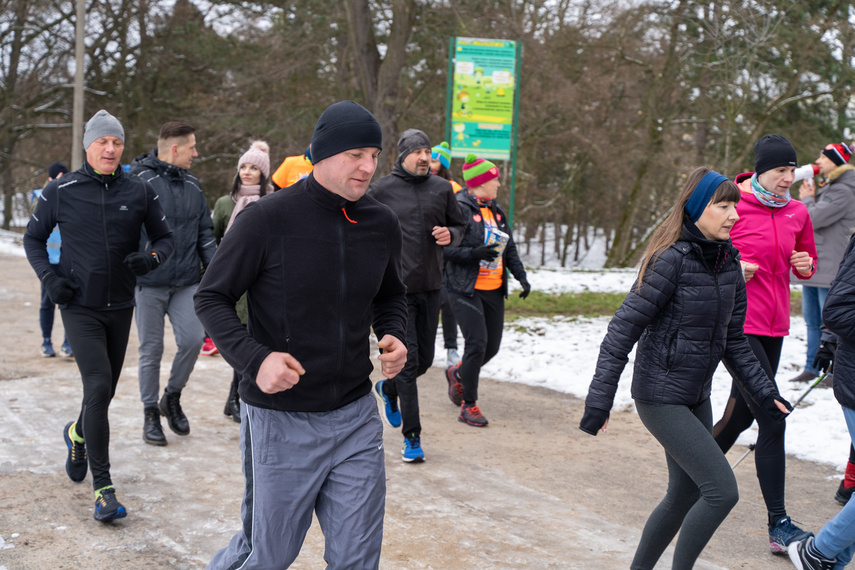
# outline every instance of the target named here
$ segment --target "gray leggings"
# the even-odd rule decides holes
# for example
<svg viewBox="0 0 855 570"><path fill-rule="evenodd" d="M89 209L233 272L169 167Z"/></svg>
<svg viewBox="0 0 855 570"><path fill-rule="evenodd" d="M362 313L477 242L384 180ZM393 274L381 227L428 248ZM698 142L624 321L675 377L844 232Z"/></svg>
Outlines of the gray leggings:
<svg viewBox="0 0 855 570"><path fill-rule="evenodd" d="M735 477L725 457L712 437L712 413L709 399L694 406L655 404L635 401L639 417L645 426L665 449L669 476L667 493L648 519L631 566L633 570L652 569L679 530L680 535L675 548L672 570L690 569L716 530L738 501L738 489Z"/></svg>

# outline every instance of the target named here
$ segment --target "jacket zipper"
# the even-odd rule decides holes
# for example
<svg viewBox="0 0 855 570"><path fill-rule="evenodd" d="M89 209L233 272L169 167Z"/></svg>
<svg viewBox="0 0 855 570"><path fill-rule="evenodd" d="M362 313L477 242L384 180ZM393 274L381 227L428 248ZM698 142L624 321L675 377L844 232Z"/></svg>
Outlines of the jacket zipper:
<svg viewBox="0 0 855 570"><path fill-rule="evenodd" d="M339 338L339 351L337 358L336 377L331 380L331 385L333 398L331 403L331 407L337 405L338 399L337 380L341 377L343 365L343 356L345 336L344 310L346 295L346 268L345 264L346 258L346 254L344 230L344 222L341 217L337 217L338 221L337 227L339 240L340 284L340 292L338 302Z"/></svg>
<svg viewBox="0 0 855 570"><path fill-rule="evenodd" d="M108 185L104 182L104 190L101 197L102 219L102 223L104 234L104 239L106 248L107 266L107 307L111 306L112 275L110 253L110 245L106 217L106 194L109 189Z"/></svg>
<svg viewBox="0 0 855 570"><path fill-rule="evenodd" d="M770 322L769 336L774 336L774 325L777 316L778 302L777 288L774 285L774 279L777 274L777 263L778 259L776 254L774 257L773 272L772 274L773 278L772 286L773 296L773 304L772 318ZM775 246L774 251L777 253L779 246L777 227L774 211L770 209L770 213L773 227L773 233L775 240Z"/></svg>

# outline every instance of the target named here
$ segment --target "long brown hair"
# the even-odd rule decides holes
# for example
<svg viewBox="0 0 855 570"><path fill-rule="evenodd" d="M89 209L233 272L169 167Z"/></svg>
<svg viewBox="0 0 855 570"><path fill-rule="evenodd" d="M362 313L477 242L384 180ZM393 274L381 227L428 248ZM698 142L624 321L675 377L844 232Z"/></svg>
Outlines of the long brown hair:
<svg viewBox="0 0 855 570"><path fill-rule="evenodd" d="M685 207L697 186L705 175L714 170L706 165L694 169L689 175L683 187L680 192L671 212L665 220L654 232L641 260L636 292L640 291L643 278L648 267L652 267L660 255L672 245L678 241L682 234L682 227L687 217L685 213ZM710 201L713 204L725 201L739 202L740 192L737 186L730 180L726 180L717 187Z"/></svg>

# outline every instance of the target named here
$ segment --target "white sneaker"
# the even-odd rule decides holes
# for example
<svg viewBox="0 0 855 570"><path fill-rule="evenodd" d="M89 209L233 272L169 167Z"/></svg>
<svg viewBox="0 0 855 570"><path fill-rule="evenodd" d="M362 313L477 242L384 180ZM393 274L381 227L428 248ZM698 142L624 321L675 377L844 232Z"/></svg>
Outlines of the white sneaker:
<svg viewBox="0 0 855 570"><path fill-rule="evenodd" d="M447 349L447 357L446 366L447 368L453 366L457 364L462 360L458 353L457 349Z"/></svg>

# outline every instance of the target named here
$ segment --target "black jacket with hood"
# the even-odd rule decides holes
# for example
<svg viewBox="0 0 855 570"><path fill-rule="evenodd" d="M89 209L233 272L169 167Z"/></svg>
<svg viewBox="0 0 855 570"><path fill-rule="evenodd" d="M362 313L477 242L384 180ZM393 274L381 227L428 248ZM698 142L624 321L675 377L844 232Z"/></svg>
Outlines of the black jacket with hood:
<svg viewBox="0 0 855 570"><path fill-rule="evenodd" d="M138 277L137 285L149 287L184 287L199 283L202 271L210 262L216 250L211 213L200 187L199 179L189 171L159 160L156 149L133 160L130 173L149 183L158 194L158 200L166 216L173 233L174 247L172 255L156 269L144 276ZM141 236L140 249L144 250L149 247L149 238L144 228Z"/></svg>
<svg viewBox="0 0 855 570"><path fill-rule="evenodd" d="M476 200L467 190L461 190L455 196L466 223L466 228L464 237L459 246L445 246L445 283L447 289L470 297L474 295L475 286L479 273L481 261L472 257L471 253L474 248L484 245L485 227L481 214L481 209ZM509 240L502 254L502 262L504 267L511 272L516 279L521 282L527 278L524 265L520 260L506 216L495 200L491 200L490 207L499 230L509 235ZM507 297L508 288L507 279L507 270L502 274L502 292Z"/></svg>
<svg viewBox="0 0 855 570"><path fill-rule="evenodd" d="M86 161L81 168L49 183L44 190L26 230L24 244L28 259L40 279L52 270L44 244L57 224L63 239L60 272L78 286L70 305L78 305L98 310L120 309L134 306L134 288L137 278L123 261L128 254L139 251L141 230L145 228L151 242L147 252L156 252L162 260L168 260L173 250L172 232L152 186L135 176L128 175L119 168L114 174L106 175L98 173Z"/></svg>
<svg viewBox="0 0 855 570"><path fill-rule="evenodd" d="M612 406L617 386L632 347L637 343L631 391L633 399L649 403L694 406L710 397L713 374L721 360L759 406L778 395L778 390L763 370L748 343L743 330L747 304L746 288L737 250L728 242L708 241L684 225L682 238L663 252L646 270L640 291L636 282L610 323L600 347L596 370L586 400L586 407L608 412Z"/></svg>
<svg viewBox="0 0 855 570"><path fill-rule="evenodd" d="M824 326L837 336L837 347L833 367L834 376L833 387L834 395L840 404L850 409L855 409L855 235L849 242L842 262L828 292L822 312Z"/></svg>
<svg viewBox="0 0 855 570"><path fill-rule="evenodd" d="M422 176L410 173L403 167L402 162L405 156L401 155L396 162L392 173L371 184L368 194L394 211L398 218L403 236L402 264L404 280L408 294L429 291L436 291L442 288L443 246L439 246L432 234L433 226L443 226L448 228L451 234L451 245L459 244L463 236L465 225L450 182L432 173Z"/></svg>

